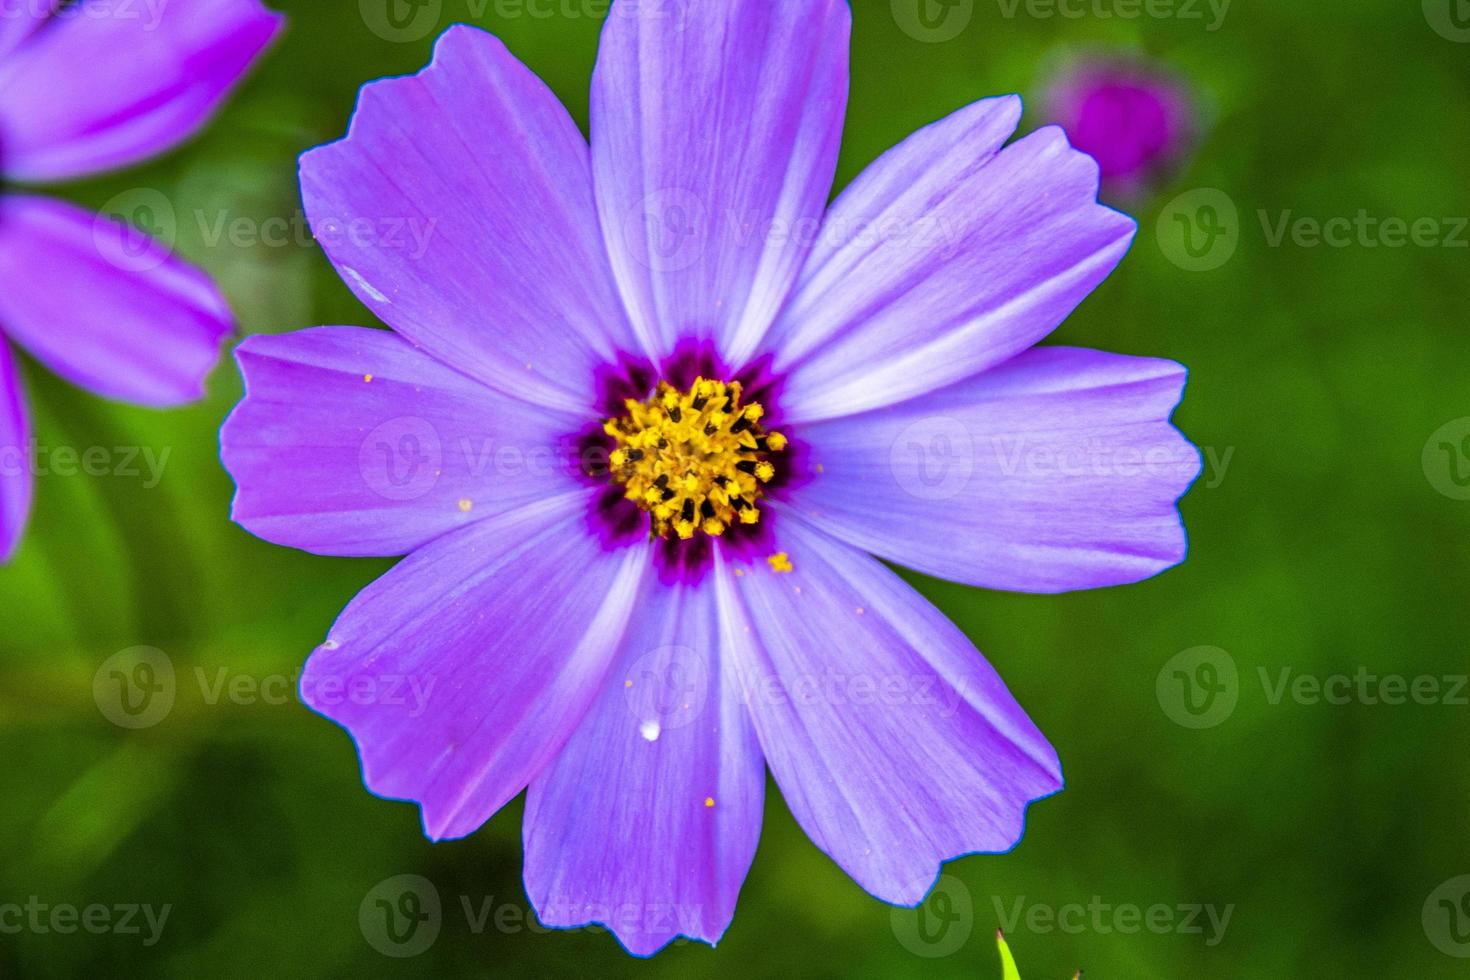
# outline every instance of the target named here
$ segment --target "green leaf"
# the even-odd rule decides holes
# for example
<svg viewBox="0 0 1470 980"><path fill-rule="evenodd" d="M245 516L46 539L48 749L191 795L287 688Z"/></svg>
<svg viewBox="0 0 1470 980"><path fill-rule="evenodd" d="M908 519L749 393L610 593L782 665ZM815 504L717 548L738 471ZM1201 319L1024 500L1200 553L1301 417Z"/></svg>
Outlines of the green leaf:
<svg viewBox="0 0 1470 980"><path fill-rule="evenodd" d="M1003 933L997 930L997 939L1002 967L1002 980L1020 980L1018 970L1014 959L1005 940Z"/></svg>

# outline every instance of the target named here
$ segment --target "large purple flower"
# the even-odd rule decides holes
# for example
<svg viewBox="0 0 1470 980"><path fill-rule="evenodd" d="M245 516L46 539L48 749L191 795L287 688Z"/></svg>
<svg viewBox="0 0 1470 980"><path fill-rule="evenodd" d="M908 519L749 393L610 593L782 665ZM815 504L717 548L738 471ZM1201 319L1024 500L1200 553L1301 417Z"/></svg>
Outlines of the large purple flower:
<svg viewBox="0 0 1470 980"><path fill-rule="evenodd" d="M0 442L0 562L13 555L28 517L32 493L30 430L17 366L6 341L13 340L62 377L109 398L150 406L169 406L198 399L233 321L226 304L208 278L140 230L53 199L17 192L0 196ZM255 0L170 0L165 4L121 4L89 0L62 7L61 0L28 0L6 4L0 23L0 181L45 183L92 175L150 158L183 141L200 127L275 35L282 20Z"/></svg>
<svg viewBox="0 0 1470 980"><path fill-rule="evenodd" d="M304 669L302 697L354 735L372 792L419 803L430 838L464 837L527 787L525 886L543 922L561 928L602 921L636 954L651 954L680 933L714 943L725 931L758 840L767 765L809 837L869 892L891 903L919 903L948 858L1014 846L1027 804L1062 787L1056 754L966 637L877 558L974 585L1045 593L1138 581L1181 561L1186 545L1175 501L1198 472L1198 455L1168 422L1185 379L1178 364L1067 348L1035 348L1118 263L1134 234L1133 221L1096 203L1097 167L1053 128L1006 146L1021 113L1015 97L981 101L919 132L879 159L827 208L845 110L850 12L844 0L696 0L680 7L616 2L605 25L591 100L591 147L549 90L490 34L453 27L422 74L367 85L347 137L302 159L307 215L344 280L395 332L336 326L247 340L238 353L248 392L222 431L223 460L238 484L234 519L265 540L331 556L409 556L352 602Z"/></svg>

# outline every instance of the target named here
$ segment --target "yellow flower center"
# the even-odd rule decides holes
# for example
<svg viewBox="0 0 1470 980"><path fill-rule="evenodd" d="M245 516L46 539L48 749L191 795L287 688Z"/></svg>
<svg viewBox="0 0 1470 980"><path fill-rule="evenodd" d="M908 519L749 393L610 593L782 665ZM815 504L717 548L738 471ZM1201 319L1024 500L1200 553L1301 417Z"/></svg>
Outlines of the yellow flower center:
<svg viewBox="0 0 1470 980"><path fill-rule="evenodd" d="M685 392L662 382L648 401L626 400L626 415L606 421L604 431L617 442L610 459L612 479L625 487L625 496L650 514L655 535L691 539L697 531L718 537L735 523L754 525L760 521L759 502L776 469L771 457L787 448L787 440L780 432L768 432L760 425L765 411L759 403L742 404L742 385L700 378Z"/></svg>

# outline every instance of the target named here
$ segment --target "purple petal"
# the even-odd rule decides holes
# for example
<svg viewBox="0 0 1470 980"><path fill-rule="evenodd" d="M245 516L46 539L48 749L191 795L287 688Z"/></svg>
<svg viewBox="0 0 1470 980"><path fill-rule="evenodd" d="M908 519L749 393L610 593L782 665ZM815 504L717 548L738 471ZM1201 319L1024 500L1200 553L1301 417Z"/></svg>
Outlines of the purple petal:
<svg viewBox="0 0 1470 980"><path fill-rule="evenodd" d="M436 840L469 835L519 792L552 760L583 717L609 671L650 558L644 546L606 554L585 529L590 493L581 492L554 498L449 534L418 550L357 596L334 625L328 641L309 658L300 684L305 703L349 730L358 745L366 786L380 796L419 802L427 835Z"/></svg>
<svg viewBox="0 0 1470 980"><path fill-rule="evenodd" d="M598 205L613 266L636 328L654 353L667 356L684 337L713 338L729 364L741 364L753 351L788 295L809 250L831 190L847 97L850 12L844 0L772 3L767 0L702 0L673 4L622 1L614 4L605 25L591 95L591 124Z"/></svg>
<svg viewBox="0 0 1470 980"><path fill-rule="evenodd" d="M302 157L302 192L312 228L348 285L377 315L416 345L493 387L560 410L585 411L595 402L594 371L621 351L635 351L598 232L587 143L553 94L492 35L459 25L441 36L431 65L417 76L379 81L364 87L348 137Z"/></svg>
<svg viewBox="0 0 1470 980"><path fill-rule="evenodd" d="M197 400L204 395L204 381L219 359L221 338L232 329L232 314L205 273L175 257L160 243L132 227L55 200L19 195L0 196L0 277L8 286L0 295L0 329L61 376L103 396L150 406L169 406Z"/></svg>
<svg viewBox="0 0 1470 980"><path fill-rule="evenodd" d="M575 449L561 444L580 424L499 394L445 366L389 331L349 327L325 327L284 335L251 336L236 351L248 393L221 429L222 459L238 485L232 517L253 534L275 543L316 553L349 556L402 555L453 529L576 488L570 465Z"/></svg>
<svg viewBox="0 0 1470 980"><path fill-rule="evenodd" d="M0 145L4 146L3 171L8 177L26 180L57 180L87 175L137 162L171 149L200 128L272 40L284 21L255 0L172 0L162 4L113 5L107 13L87 2L56 18L0 65Z"/></svg>
<svg viewBox="0 0 1470 980"><path fill-rule="evenodd" d="M801 515L839 538L889 560L944 579L1011 591L1052 592L1125 584L1148 578L1182 561L1187 545L1176 502L1201 471L1199 453L1168 421L1185 384L1186 369L1172 362L1069 348L1036 348L989 372L892 409L810 425L800 432L822 472L798 490Z"/></svg>
<svg viewBox="0 0 1470 980"><path fill-rule="evenodd" d="M942 862L967 853L1007 851L1021 838L1026 805L1061 788L1060 766L1054 752L971 643L931 605L876 560L788 519L780 531L794 571L780 575L763 566L737 578L724 569L718 574L726 650L737 661L743 689L768 763L794 816L814 842L870 893L889 903L916 905L931 889Z"/></svg>
<svg viewBox="0 0 1470 980"><path fill-rule="evenodd" d="M1044 338L1111 272L1128 248L1136 226L1130 218L1096 204L1098 168L1090 158L1071 149L1059 128L1044 129L1002 150L1020 115L1019 99L1008 97L979 102L914 134L867 169L836 201L796 291L769 338L778 371L791 371L782 405L791 421L815 421L893 404L963 379L1010 358Z"/></svg>
<svg viewBox="0 0 1470 980"><path fill-rule="evenodd" d="M39 27L47 21L62 0L27 0L14 6L20 8L7 7L0 16L0 58L7 57L26 40L30 38Z"/></svg>
<svg viewBox="0 0 1470 980"><path fill-rule="evenodd" d="M29 420L20 376L12 353L4 337L0 335L0 564L14 556L29 515L33 490Z"/></svg>
<svg viewBox="0 0 1470 980"><path fill-rule="evenodd" d="M713 944L719 940L733 917L738 892L753 859L761 825L765 770L748 715L735 696L720 645L714 582L708 578L699 586L648 584L614 670L603 681L594 707L553 764L530 785L525 816L526 887L543 924L570 928L596 922L607 925L631 953L650 956L681 933Z"/></svg>

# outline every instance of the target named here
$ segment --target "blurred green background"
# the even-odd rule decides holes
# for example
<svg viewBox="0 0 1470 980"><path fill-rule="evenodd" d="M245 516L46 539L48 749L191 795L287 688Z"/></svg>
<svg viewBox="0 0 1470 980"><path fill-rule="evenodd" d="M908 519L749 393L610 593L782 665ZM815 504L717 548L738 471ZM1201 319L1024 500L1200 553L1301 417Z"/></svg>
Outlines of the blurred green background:
<svg viewBox="0 0 1470 980"><path fill-rule="evenodd" d="M773 787L758 855L730 932L717 950L686 943L639 962L597 931L544 934L525 922L518 801L466 841L430 846L413 807L368 795L348 735L288 697L300 666L345 603L390 563L320 559L260 543L227 521L231 485L217 461L216 429L241 391L232 363L218 369L205 404L166 414L109 405L25 364L39 442L50 447L143 447L168 457L161 484L143 477L42 477L33 524L16 562L0 571L0 902L171 906L162 935L0 934L0 975L36 976L829 975L999 977L992 931L1004 923L1026 979L1089 978L1461 977L1470 963L1470 881L1470 709L1447 681L1430 703L1382 704L1355 685L1344 705L1277 691L1282 677L1464 677L1467 663L1470 504L1451 470L1470 415L1470 344L1464 303L1470 248L1273 244L1264 226L1291 217L1435 219L1447 239L1470 206L1470 31L1458 32L1450 3L1236 2L1219 19L1203 1L1073 0L1067 10L995 0L958 4L953 38L912 30L910 0L856 0L851 102L837 186L911 131L980 96L1016 91L1030 98L1025 131L1044 123L1037 98L1063 53L1102 44L1144 51L1185 76L1203 103L1210 125L1189 168L1127 208L1140 219L1139 239L1118 272L1063 326L1055 341L1181 360L1193 373L1177 424L1215 460L1182 505L1193 546L1184 566L1136 587L1057 597L1007 595L915 580L987 655L1062 754L1068 789L1032 808L1026 838L1012 855L959 859L922 920L871 900L802 836ZM59 191L76 202L124 210L139 189L161 192L174 207L179 251L216 275L247 333L370 321L310 241L269 244L212 235L220 219L296 218L295 156L342 133L361 82L421 67L438 29L383 38L380 0L278 0L290 31L205 136L152 165ZM593 2L512 3L442 0L440 25L471 20L497 33L560 95L583 126L599 22ZM416 958L384 957L359 927L359 905L381 881L409 873L432 881L444 908L441 934ZM166 651L178 681L173 709L149 728L123 729L102 715L92 681L109 656L142 644ZM1237 208L1235 251L1216 269L1191 272L1172 260L1170 201L1199 188L1219 189ZM1200 656L1222 670L1223 698L1202 717L1183 709L1175 668L1195 677ZM1171 909L1167 924L1137 926L1154 905ZM220 678L248 686L212 699Z"/></svg>

